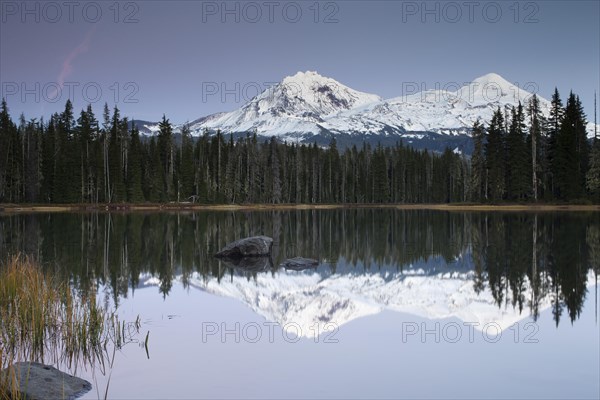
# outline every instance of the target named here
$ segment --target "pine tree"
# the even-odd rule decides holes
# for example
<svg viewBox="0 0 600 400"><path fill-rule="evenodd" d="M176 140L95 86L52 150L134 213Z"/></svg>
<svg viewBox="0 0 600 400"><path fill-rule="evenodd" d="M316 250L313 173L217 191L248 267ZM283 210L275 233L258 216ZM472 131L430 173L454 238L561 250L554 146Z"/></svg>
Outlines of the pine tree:
<svg viewBox="0 0 600 400"><path fill-rule="evenodd" d="M91 105L88 105L87 110L82 110L78 120L77 135L79 139L80 171L81 184L80 185L80 195L82 201L94 202L94 195L95 189L96 171L94 159L93 146L94 142L98 139L98 123L93 112Z"/></svg>
<svg viewBox="0 0 600 400"><path fill-rule="evenodd" d="M575 102L576 116L574 127L576 138L576 156L577 164L578 190L581 197L585 196L585 188L586 176L589 166L590 148L587 136L587 122L585 113L581 102L579 96L576 96Z"/></svg>
<svg viewBox="0 0 600 400"><path fill-rule="evenodd" d="M146 191L146 198L152 202L162 202L166 200L166 195L165 186L166 188L164 169L161 158L161 152L154 137L152 137L150 141L148 153L149 167L145 170L147 174L145 182L147 182Z"/></svg>
<svg viewBox="0 0 600 400"><path fill-rule="evenodd" d="M62 203L71 203L79 201L79 156L75 136L75 125L72 102L67 100L64 111L58 116L56 129L55 172L53 190L53 198L55 202Z"/></svg>
<svg viewBox="0 0 600 400"><path fill-rule="evenodd" d="M174 154L173 133L172 126L164 114L163 119L159 124L158 145L158 149L160 153L160 158L163 169L163 180L165 184L164 191L166 198L171 200L174 199L174 187L173 183L174 167Z"/></svg>
<svg viewBox="0 0 600 400"><path fill-rule="evenodd" d="M40 136L38 124L34 119L26 124L23 140L25 166L24 191L24 200L27 202L34 202L38 201L40 184L40 164L39 160L40 150Z"/></svg>
<svg viewBox="0 0 600 400"><path fill-rule="evenodd" d="M593 145L590 154L590 167L586 176L586 186L589 192L594 196L596 201L600 201L600 138L598 137L597 126L597 111L596 92L594 95L594 136Z"/></svg>
<svg viewBox="0 0 600 400"><path fill-rule="evenodd" d="M596 201L600 201L600 139L595 138L593 144L592 149L590 153L590 167L587 173L586 180L586 186L588 190L592 195Z"/></svg>
<svg viewBox="0 0 600 400"><path fill-rule="evenodd" d="M280 169L281 167L279 159L278 149L278 145L275 137L272 137L269 142L269 153L268 166L270 171L269 176L270 183L269 190L268 201L274 204L280 203L282 199L282 186Z"/></svg>
<svg viewBox="0 0 600 400"><path fill-rule="evenodd" d="M371 201L377 203L384 203L389 202L389 185L387 163L385 152L380 143L374 151L372 159L371 177L372 189Z"/></svg>
<svg viewBox="0 0 600 400"><path fill-rule="evenodd" d="M530 169L528 165L528 161L525 137L525 130L523 108L520 101L517 108L513 107L511 114L511 121L506 139L506 143L507 163L506 168L507 198L513 200L523 200L526 196L528 192L529 184Z"/></svg>
<svg viewBox="0 0 600 400"><path fill-rule="evenodd" d="M327 179L328 203L338 203L340 200L340 191L342 188L340 184L340 180L341 166L339 154L335 137L331 139L327 152Z"/></svg>
<svg viewBox="0 0 600 400"><path fill-rule="evenodd" d="M12 175L12 164L14 157L12 150L14 145L15 135L14 133L16 130L10 116L6 100L3 97L0 109L0 202L6 202L11 201L11 195L12 185L14 177Z"/></svg>
<svg viewBox="0 0 600 400"><path fill-rule="evenodd" d="M56 158L55 145L56 135L55 128L56 124L54 115L52 115L42 135L41 162L41 184L40 197L41 201L50 203L54 201L53 195L54 191L55 166Z"/></svg>
<svg viewBox="0 0 600 400"><path fill-rule="evenodd" d="M111 201L111 181L109 163L109 153L108 149L109 143L109 137L111 130L111 125L110 110L107 103L105 103L103 113L103 127L101 135L102 139L102 156L103 174L102 185L104 194L103 195L103 200L109 202Z"/></svg>
<svg viewBox="0 0 600 400"><path fill-rule="evenodd" d="M209 162L208 151L209 135L206 129L196 143L194 154L195 162L195 192L198 196L197 201L204 203L208 203Z"/></svg>
<svg viewBox="0 0 600 400"><path fill-rule="evenodd" d="M506 168L505 165L505 145L504 118L499 107L494 113L488 129L488 133L487 142L485 146L486 165L487 173L487 188L486 192L489 199L493 201L498 201L503 199L506 190L505 175Z"/></svg>
<svg viewBox="0 0 600 400"><path fill-rule="evenodd" d="M182 129L181 136L182 134L181 155L181 159L179 171L180 181L181 199L188 200L191 196L196 194L194 188L194 171L193 148L191 133L188 126L186 125Z"/></svg>
<svg viewBox="0 0 600 400"><path fill-rule="evenodd" d="M556 196L557 190L555 186L558 164L555 159L557 155L557 142L561 125L564 115L564 108L557 88L556 87L551 100L551 105L548 122L547 147L547 158L548 172L546 176L547 185L552 196Z"/></svg>
<svg viewBox="0 0 600 400"><path fill-rule="evenodd" d="M86 114L86 118L89 129L89 133L88 142L82 144L82 152L86 152L83 158L85 161L85 171L84 178L85 182L84 195L90 202L98 202L102 190L101 181L103 173L102 168L102 153L100 150L101 142L101 138L98 120L96 119L91 104L87 106Z"/></svg>
<svg viewBox="0 0 600 400"><path fill-rule="evenodd" d="M123 166L123 162L121 150L121 145L120 141L122 125L120 117L120 113L117 107L115 107L113 113L108 148L108 165L110 180L108 202L124 202L127 198L124 181Z"/></svg>
<svg viewBox="0 0 600 400"><path fill-rule="evenodd" d="M472 128L472 136L474 144L474 150L471 159L471 170L470 191L472 200L479 202L484 198L485 178L485 166L484 145L485 133L484 128L480 123L479 118L474 124Z"/></svg>
<svg viewBox="0 0 600 400"><path fill-rule="evenodd" d="M543 162L545 150L545 145L543 139L544 118L541 112L538 97L534 94L529 102L527 110L530 119L529 130L529 137L531 153L530 155L531 163L531 171L532 181L531 190L534 200L538 201L539 186L540 184L539 173L544 170L546 164Z"/></svg>
<svg viewBox="0 0 600 400"><path fill-rule="evenodd" d="M221 186L227 203L234 204L237 200L236 182L237 178L237 156L234 145L232 135L230 135L230 140L227 146L226 145L227 161L223 182Z"/></svg>
<svg viewBox="0 0 600 400"><path fill-rule="evenodd" d="M127 169L128 173L127 178L127 198L129 202L136 203L144 201L144 196L142 188L142 147L139 135L139 131L134 121L132 121L132 127L129 135L131 135Z"/></svg>
<svg viewBox="0 0 600 400"><path fill-rule="evenodd" d="M564 114L556 140L556 144L554 162L556 192L558 197L564 200L581 198L585 192L585 176L588 167L589 155L588 145L586 135L586 125L585 116L578 97L571 92L568 99Z"/></svg>

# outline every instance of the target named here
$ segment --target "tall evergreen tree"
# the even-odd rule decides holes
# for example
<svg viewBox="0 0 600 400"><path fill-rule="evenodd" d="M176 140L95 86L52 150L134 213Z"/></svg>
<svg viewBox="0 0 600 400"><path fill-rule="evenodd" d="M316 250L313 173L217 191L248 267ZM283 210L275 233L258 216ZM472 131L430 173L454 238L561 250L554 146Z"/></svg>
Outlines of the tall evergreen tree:
<svg viewBox="0 0 600 400"><path fill-rule="evenodd" d="M269 201L275 204L282 202L282 188L281 175L280 170L281 166L279 158L277 141L273 136L269 143L270 153L269 157L270 177L271 182L270 189Z"/></svg>
<svg viewBox="0 0 600 400"><path fill-rule="evenodd" d="M104 201L110 202L111 200L110 188L111 188L110 180L109 155L108 146L109 148L109 138L111 130L111 125L110 110L107 103L105 102L103 112L103 125L101 134L102 142L102 164L103 176L102 180L103 196Z"/></svg>
<svg viewBox="0 0 600 400"><path fill-rule="evenodd" d="M587 173L586 180L586 187L593 197L595 201L600 201L600 139L595 138L593 142L592 149L590 153L590 167Z"/></svg>
<svg viewBox="0 0 600 400"><path fill-rule="evenodd" d="M27 202L37 202L39 197L40 181L40 162L39 158L40 152L40 139L39 126L35 119L27 122L24 132L23 142L23 152L25 162L24 171L24 200Z"/></svg>
<svg viewBox="0 0 600 400"><path fill-rule="evenodd" d="M163 114L163 118L159 125L159 131L157 144L161 162L163 169L163 177L162 179L165 185L164 190L167 199L174 199L174 187L173 183L174 167L174 154L173 133L172 126L169 120Z"/></svg>
<svg viewBox="0 0 600 400"><path fill-rule="evenodd" d="M490 200L494 201L498 201L503 199L506 190L505 177L505 142L504 119L502 112L499 107L494 113L488 129L487 143L485 147L487 178L487 187L486 192Z"/></svg>
<svg viewBox="0 0 600 400"><path fill-rule="evenodd" d="M129 135L131 135L127 169L128 173L127 178L127 196L128 202L136 203L144 201L144 196L142 188L142 145L140 141L139 131L134 121Z"/></svg>
<svg viewBox="0 0 600 400"><path fill-rule="evenodd" d="M556 140L554 163L556 195L563 200L580 198L584 195L585 183L585 176L588 166L588 145L586 137L586 123L581 104L578 98L571 92L568 99L564 114Z"/></svg>
<svg viewBox="0 0 600 400"><path fill-rule="evenodd" d="M55 148L56 134L55 130L56 124L56 116L52 115L42 135L41 156L41 178L40 201L49 203L54 202L54 183L55 173L56 153Z"/></svg>
<svg viewBox="0 0 600 400"><path fill-rule="evenodd" d="M507 198L511 200L524 200L530 188L529 180L530 170L528 163L528 153L526 148L525 131L524 116L522 104L519 101L518 108L512 107L510 127L506 139L506 149L507 157L506 174Z"/></svg>
<svg viewBox="0 0 600 400"><path fill-rule="evenodd" d="M147 168L148 174L147 182L149 182L146 196L149 201L156 202L161 202L167 200L165 188L166 186L164 169L161 158L161 152L153 136L150 141L149 148L149 168Z"/></svg>
<svg viewBox="0 0 600 400"><path fill-rule="evenodd" d="M53 198L55 202L62 203L72 203L80 200L79 192L80 186L80 169L79 154L75 134L75 123L72 102L67 100L64 111L59 115L56 128L55 155L56 159L55 166L55 172L53 190Z"/></svg>
<svg viewBox="0 0 600 400"><path fill-rule="evenodd" d="M7 202L12 201L13 188L15 180L14 171L14 163L18 160L15 160L14 148L16 144L15 140L17 139L16 128L10 116L6 100L3 97L0 109L0 202Z"/></svg>
<svg viewBox="0 0 600 400"><path fill-rule="evenodd" d="M589 156L590 148L587 136L587 119L579 96L576 96L574 105L576 118L575 118L573 127L576 137L576 145L577 175L580 195L585 197L585 186L586 176L589 166Z"/></svg>
<svg viewBox="0 0 600 400"><path fill-rule="evenodd" d="M341 189L340 185L338 184L340 180L339 177L341 167L340 163L339 154L337 147L337 141L332 137L328 148L325 169L325 180L326 186L324 195L326 202L333 203L337 202L340 196L339 190Z"/></svg>
<svg viewBox="0 0 600 400"><path fill-rule="evenodd" d="M380 143L374 151L372 160L371 177L372 191L371 202L380 203L384 203L389 202L389 184L387 163L385 151Z"/></svg>
<svg viewBox="0 0 600 400"><path fill-rule="evenodd" d="M477 201L483 200L484 196L486 172L484 149L485 131L478 118L472 128L472 136L474 144L474 148L471 160L471 172L470 191L472 200Z"/></svg>
<svg viewBox="0 0 600 400"><path fill-rule="evenodd" d="M532 183L531 184L531 190L534 200L537 201L539 192L540 180L540 173L547 165L544 161L544 157L546 150L545 142L543 136L545 121L540 109L539 99L535 93L530 100L527 108L527 112L529 117L529 136L530 148L531 170Z"/></svg>
<svg viewBox="0 0 600 400"><path fill-rule="evenodd" d="M79 139L80 167L80 179L81 177L80 192L81 200L92 202L96 200L95 192L96 188L97 170L96 161L94 151L94 142L98 140L98 123L93 112L91 104L89 104L86 110L82 110L78 120L77 135Z"/></svg>
<svg viewBox="0 0 600 400"><path fill-rule="evenodd" d="M110 181L109 186L109 193L108 202L124 202L127 198L125 187L123 169L123 162L121 150L121 145L120 141L122 125L120 117L120 113L117 107L115 107L113 113L108 148L108 165Z"/></svg>
<svg viewBox="0 0 600 400"><path fill-rule="evenodd" d="M590 152L590 166L586 176L586 186L588 190L592 195L596 201L600 201L600 138L598 137L597 126L597 111L596 92L594 95L594 138L592 148Z"/></svg>
<svg viewBox="0 0 600 400"><path fill-rule="evenodd" d="M557 87L552 96L548 124L548 132L547 137L548 147L547 157L548 173L546 177L548 187L553 196L555 196L557 190L555 186L556 175L559 171L557 170L558 164L555 159L557 155L557 143L561 125L564 115L564 109Z"/></svg>
<svg viewBox="0 0 600 400"><path fill-rule="evenodd" d="M188 126L184 125L181 134L182 138L179 174L180 178L180 185L181 199L188 200L190 196L195 195L194 184L194 160L192 139L190 130Z"/></svg>

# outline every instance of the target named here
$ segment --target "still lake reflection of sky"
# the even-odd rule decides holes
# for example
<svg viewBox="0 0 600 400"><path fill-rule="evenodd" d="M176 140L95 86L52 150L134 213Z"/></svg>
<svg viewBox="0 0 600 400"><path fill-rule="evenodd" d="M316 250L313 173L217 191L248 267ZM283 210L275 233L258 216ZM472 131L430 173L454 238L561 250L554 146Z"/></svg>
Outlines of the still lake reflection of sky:
<svg viewBox="0 0 600 400"><path fill-rule="evenodd" d="M241 301L175 283L170 294L164 298L152 285L138 290L120 304L120 314L131 321L139 314L144 322L142 333L150 331L148 360L144 349L135 344L127 346L117 356L110 380L108 398L597 398L600 392L599 339L595 286L589 281L588 293L581 316L572 324L567 321L556 326L550 308L544 309L533 327L526 311L523 318L496 337L495 330L471 330L460 318L428 319L406 313L386 310L339 325L339 331L318 336L298 338L293 332L283 332L280 324L271 324ZM94 384L102 394L109 377L97 374ZM97 398L98 394L93 390L83 398ZM223 338L221 327L230 330ZM276 284L277 276L268 278Z"/></svg>
<svg viewBox="0 0 600 400"><path fill-rule="evenodd" d="M95 385L85 399L104 398L107 386L109 399L194 398L600 398L600 362L597 276L600 272L600 213L473 213L384 209L346 209L249 212L146 213L73 213L0 215L0 260L18 252L35 258L44 268L68 281L77 293L98 295L100 303L117 303L122 320L134 322L138 314L142 321L139 342L149 333L149 360L143 345L130 343L117 353L109 374L76 371ZM216 260L213 255L229 241L258 234L273 237L272 266L254 272ZM317 270L291 271L276 267L288 257L311 257L321 261Z"/></svg>

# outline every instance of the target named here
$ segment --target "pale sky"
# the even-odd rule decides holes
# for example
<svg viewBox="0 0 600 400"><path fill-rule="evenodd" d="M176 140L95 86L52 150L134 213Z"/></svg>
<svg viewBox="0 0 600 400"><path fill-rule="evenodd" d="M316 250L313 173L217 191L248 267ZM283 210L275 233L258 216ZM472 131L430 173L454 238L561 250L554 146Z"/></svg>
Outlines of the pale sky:
<svg viewBox="0 0 600 400"><path fill-rule="evenodd" d="M218 1L93 1L53 2L0 0L0 79L2 92L15 120L22 111L29 118L44 116L63 109L67 98L72 98L77 112L91 101L98 118L106 101L111 108L116 104L130 118L157 121L165 114L176 123L239 107L263 89L298 71L314 70L355 89L389 98L402 95L404 87L415 83L428 89L455 83L463 84L492 71L521 87L534 83L542 97L549 98L556 85L564 99L571 89L581 97L589 120L593 120L593 91L600 91L600 1L459 1L455 2L389 1L258 1L254 2Z"/></svg>

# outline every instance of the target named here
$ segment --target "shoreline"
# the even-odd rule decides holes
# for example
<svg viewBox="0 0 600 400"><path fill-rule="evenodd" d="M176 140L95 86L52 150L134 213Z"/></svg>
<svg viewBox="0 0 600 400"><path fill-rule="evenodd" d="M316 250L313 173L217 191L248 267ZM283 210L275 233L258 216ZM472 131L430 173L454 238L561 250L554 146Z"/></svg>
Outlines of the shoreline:
<svg viewBox="0 0 600 400"><path fill-rule="evenodd" d="M125 213L130 212L188 212L211 211L278 211L356 209L386 209L409 210L428 210L474 212L555 212L559 211L574 212L600 212L600 204L583 205L569 204L444 204L231 204L223 204L217 205L182 203L144 204L119 203L117 204L55 204L51 205L29 204L0 204L0 215L31 213L99 212Z"/></svg>

